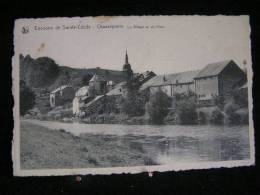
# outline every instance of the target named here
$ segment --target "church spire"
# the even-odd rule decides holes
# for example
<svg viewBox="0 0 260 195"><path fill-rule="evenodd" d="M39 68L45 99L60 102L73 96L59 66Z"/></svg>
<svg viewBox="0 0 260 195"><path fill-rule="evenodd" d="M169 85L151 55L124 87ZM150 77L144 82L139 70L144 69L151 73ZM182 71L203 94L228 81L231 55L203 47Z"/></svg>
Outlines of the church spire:
<svg viewBox="0 0 260 195"><path fill-rule="evenodd" d="M128 60L128 56L127 51L126 49L125 62L125 64L129 64Z"/></svg>
<svg viewBox="0 0 260 195"><path fill-rule="evenodd" d="M126 51L125 60L125 64L123 66L123 70L126 74L129 80L130 79L133 77L133 72L131 68L131 65L129 64L127 50Z"/></svg>

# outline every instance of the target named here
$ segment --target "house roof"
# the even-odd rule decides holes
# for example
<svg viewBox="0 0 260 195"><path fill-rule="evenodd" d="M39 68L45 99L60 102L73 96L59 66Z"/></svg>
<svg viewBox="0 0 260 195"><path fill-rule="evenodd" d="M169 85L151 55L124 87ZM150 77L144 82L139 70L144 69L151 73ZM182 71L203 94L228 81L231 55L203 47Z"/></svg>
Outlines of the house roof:
<svg viewBox="0 0 260 195"><path fill-rule="evenodd" d="M199 78L211 76L215 76L219 74L220 74L221 71L228 65L233 61L231 60L228 60L219 62L213 63L211 63L207 65L199 72L195 78Z"/></svg>
<svg viewBox="0 0 260 195"><path fill-rule="evenodd" d="M163 75L159 75L155 76L143 84L140 89L143 90L149 87L154 86L164 85L177 84L182 84L189 83L193 82L194 77L198 74L199 70L194 70L196 71L187 71L178 73Z"/></svg>
<svg viewBox="0 0 260 195"><path fill-rule="evenodd" d="M123 94L122 88L126 83L127 82L123 82L119 83L111 90L106 94L108 96L119 95Z"/></svg>
<svg viewBox="0 0 260 195"><path fill-rule="evenodd" d="M119 73L118 71L117 74L110 73L112 72L110 71L106 71L108 72L103 72L96 74L94 74L92 78L91 77L90 82L95 81L103 82L108 81L113 81L114 83L118 83L126 80L126 74L122 71Z"/></svg>
<svg viewBox="0 0 260 195"><path fill-rule="evenodd" d="M78 89L75 95L77 97L86 96L88 92L89 88L89 86L83 86L85 87L80 87L82 88Z"/></svg>
<svg viewBox="0 0 260 195"><path fill-rule="evenodd" d="M51 92L51 93L55 93L68 87L72 87L67 85L63 85L61 86L56 89L52 91Z"/></svg>
<svg viewBox="0 0 260 195"><path fill-rule="evenodd" d="M97 96L92 100L86 104L82 106L86 108L101 98L105 96L103 95L99 95Z"/></svg>
<svg viewBox="0 0 260 195"><path fill-rule="evenodd" d="M94 75L90 80L89 82L93 82L94 81L98 82L102 81L106 81L103 75L95 74Z"/></svg>

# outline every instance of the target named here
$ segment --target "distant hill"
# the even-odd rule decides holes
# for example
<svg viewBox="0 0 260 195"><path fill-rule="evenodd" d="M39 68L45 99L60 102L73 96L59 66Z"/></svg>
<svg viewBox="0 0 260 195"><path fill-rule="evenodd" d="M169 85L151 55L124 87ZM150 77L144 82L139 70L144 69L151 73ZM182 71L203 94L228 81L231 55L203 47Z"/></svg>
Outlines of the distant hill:
<svg viewBox="0 0 260 195"><path fill-rule="evenodd" d="M40 57L36 59L31 58L30 55L25 55L27 56L20 55L20 79L24 81L29 87L34 88L44 88L51 91L62 85L69 84L76 88L83 86L88 84L88 82L95 73L99 74L104 75L108 78L110 78L116 82L120 82L120 81L124 80L125 75L120 71L97 68L85 69L73 68L64 66L60 66L52 59L48 57Z"/></svg>

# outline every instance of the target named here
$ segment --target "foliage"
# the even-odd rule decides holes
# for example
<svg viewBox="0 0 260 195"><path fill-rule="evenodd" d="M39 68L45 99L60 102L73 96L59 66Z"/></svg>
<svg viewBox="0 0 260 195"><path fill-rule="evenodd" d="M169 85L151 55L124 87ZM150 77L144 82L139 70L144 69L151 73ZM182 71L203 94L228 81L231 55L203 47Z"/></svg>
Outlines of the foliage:
<svg viewBox="0 0 260 195"><path fill-rule="evenodd" d="M106 100L103 106L104 112L105 113L112 113L116 114L119 113L118 100L118 98L114 97L107 96L106 99Z"/></svg>
<svg viewBox="0 0 260 195"><path fill-rule="evenodd" d="M205 112L201 111L199 111L198 114L198 123L201 124L206 124L207 122L207 116Z"/></svg>
<svg viewBox="0 0 260 195"><path fill-rule="evenodd" d="M89 74L85 74L81 79L81 84L82 86L89 85L89 81L92 77L93 76Z"/></svg>
<svg viewBox="0 0 260 195"><path fill-rule="evenodd" d="M37 60L32 59L28 54L25 58L20 61L21 76L22 80L24 80L29 87L47 87L52 84L53 84L55 80L59 75L59 68L55 61L50 58L46 57L42 57L35 59Z"/></svg>
<svg viewBox="0 0 260 195"><path fill-rule="evenodd" d="M213 97L214 104L221 110L223 110L225 104L225 100L224 96L220 95L217 95Z"/></svg>
<svg viewBox="0 0 260 195"><path fill-rule="evenodd" d="M195 96L187 96L187 97L182 99L177 102L177 112L180 125L181 124L196 124L198 119L198 116L196 111L197 107L197 102Z"/></svg>
<svg viewBox="0 0 260 195"><path fill-rule="evenodd" d="M218 108L217 108L213 110L211 114L210 121L212 124L221 125L224 123L224 115L222 111Z"/></svg>
<svg viewBox="0 0 260 195"><path fill-rule="evenodd" d="M248 96L247 91L245 88L244 90L234 89L232 92L232 97L235 103L241 107L248 107Z"/></svg>
<svg viewBox="0 0 260 195"><path fill-rule="evenodd" d="M20 113L22 116L25 115L28 110L32 109L35 104L35 95L31 89L27 86L26 85L24 81L20 81Z"/></svg>
<svg viewBox="0 0 260 195"><path fill-rule="evenodd" d="M240 115L235 112L239 109L239 105L238 105L232 100L228 102L224 107L224 112L226 113L227 121L228 124L239 124L241 120L241 119Z"/></svg>
<svg viewBox="0 0 260 195"><path fill-rule="evenodd" d="M126 96L122 98L122 99L120 103L121 111L129 116L140 116L144 114L145 112L145 103L147 102L148 98L147 94L145 93L139 92L138 89L132 88L128 88L128 91Z"/></svg>
<svg viewBox="0 0 260 195"><path fill-rule="evenodd" d="M148 112L150 119L151 122L155 124L161 124L163 123L163 119L167 116L168 112L168 109L171 105L171 98L165 93L161 90L159 90L159 91L152 95L151 96L149 101L147 105Z"/></svg>

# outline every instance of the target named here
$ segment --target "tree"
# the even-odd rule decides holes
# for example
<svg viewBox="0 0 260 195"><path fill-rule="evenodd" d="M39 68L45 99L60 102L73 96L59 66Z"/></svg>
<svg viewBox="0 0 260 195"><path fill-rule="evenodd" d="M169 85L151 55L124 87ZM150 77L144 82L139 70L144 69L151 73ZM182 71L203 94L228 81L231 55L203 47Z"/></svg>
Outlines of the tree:
<svg viewBox="0 0 260 195"><path fill-rule="evenodd" d="M239 109L239 105L234 102L234 100L232 100L228 102L224 107L224 111L226 115L227 119L227 123L230 124L239 124L241 120L241 119L240 115L235 112Z"/></svg>
<svg viewBox="0 0 260 195"><path fill-rule="evenodd" d="M196 99L195 96L188 97L187 95L187 97L182 99L177 102L177 113L179 121L182 124L196 124L198 121L198 115L196 111L197 107Z"/></svg>
<svg viewBox="0 0 260 195"><path fill-rule="evenodd" d="M89 74L85 74L81 79L81 84L82 86L89 85L89 81L92 77L93 76Z"/></svg>
<svg viewBox="0 0 260 195"><path fill-rule="evenodd" d="M234 89L232 92L232 97L235 103L239 105L241 107L248 107L248 97L247 88L241 90L237 89Z"/></svg>
<svg viewBox="0 0 260 195"><path fill-rule="evenodd" d="M35 95L31 89L27 86L26 86L25 82L21 80L20 83L20 113L22 116L26 114L26 112L32 108L35 104Z"/></svg>
<svg viewBox="0 0 260 195"><path fill-rule="evenodd" d="M225 100L224 96L220 95L217 95L213 97L214 104L221 110L223 110L225 104Z"/></svg>
<svg viewBox="0 0 260 195"><path fill-rule="evenodd" d="M163 122L163 120L167 115L169 111L168 109L171 105L171 98L165 93L161 90L160 90L155 93L156 94L151 95L150 99L147 105L148 112L150 119L151 122L155 124L162 124Z"/></svg>
<svg viewBox="0 0 260 195"><path fill-rule="evenodd" d="M126 89L128 90L126 97L122 98L121 103L121 110L129 116L140 116L144 114L145 112L145 103L147 102L148 98L146 94L138 91L138 89L132 88L131 88Z"/></svg>

